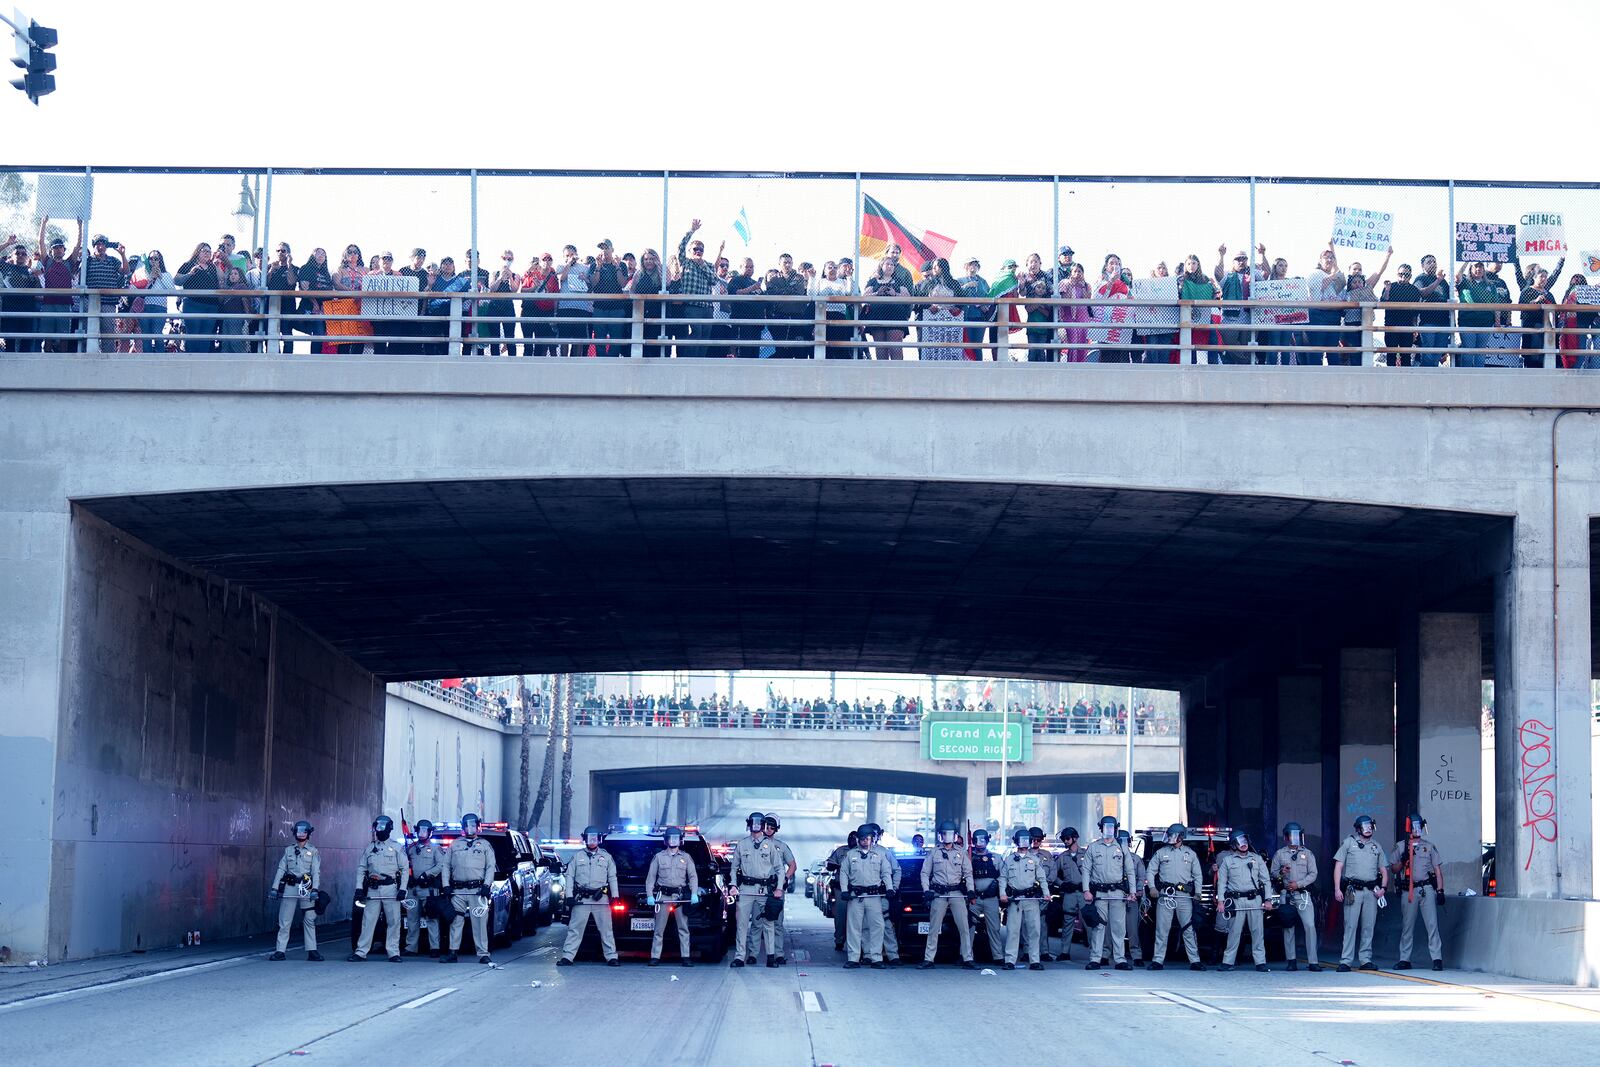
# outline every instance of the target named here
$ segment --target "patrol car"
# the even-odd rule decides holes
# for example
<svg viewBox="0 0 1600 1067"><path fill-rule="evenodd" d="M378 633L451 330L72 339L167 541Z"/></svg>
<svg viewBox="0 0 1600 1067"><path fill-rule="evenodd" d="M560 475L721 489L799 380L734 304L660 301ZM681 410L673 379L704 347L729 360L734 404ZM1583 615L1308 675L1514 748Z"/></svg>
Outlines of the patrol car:
<svg viewBox="0 0 1600 1067"><path fill-rule="evenodd" d="M492 943L509 944L554 921L562 905L562 893L556 877L562 866L553 852L530 840L526 834L502 822L480 822L480 834L493 848L496 859L495 881L491 890L490 937ZM445 849L463 833L459 822L437 824L431 838ZM408 831L407 845L415 839Z"/></svg>
<svg viewBox="0 0 1600 1067"><path fill-rule="evenodd" d="M619 898L611 902L613 932L619 952L634 951L648 953L654 930L654 908L645 903L644 884L652 858L663 848L662 827L631 824L610 828L601 845L616 863ZM695 826L683 827L684 836L681 847L694 861L701 894L699 905L685 905L689 919L692 952L703 961L719 961L735 940L735 914L725 893L731 868L725 846L714 846L701 835ZM599 953L599 935L591 927L586 934L579 953ZM558 842L557 851L582 851L582 842ZM568 922L570 905L565 905L557 921ZM675 928L669 926L668 940L676 938Z"/></svg>

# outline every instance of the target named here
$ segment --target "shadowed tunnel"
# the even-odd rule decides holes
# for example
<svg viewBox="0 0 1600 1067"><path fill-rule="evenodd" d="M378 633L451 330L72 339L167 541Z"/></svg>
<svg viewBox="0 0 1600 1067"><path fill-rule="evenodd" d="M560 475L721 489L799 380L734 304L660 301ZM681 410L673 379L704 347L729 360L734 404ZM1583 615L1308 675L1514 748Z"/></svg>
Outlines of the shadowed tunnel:
<svg viewBox="0 0 1600 1067"><path fill-rule="evenodd" d="M528 672L780 668L1036 677L1179 688L1254 637L1286 632L1308 617L1382 620L1389 596L1413 585L1430 560L1470 547L1510 523L1500 516L1257 496L985 483L819 479L646 478L407 482L129 496L78 501L88 513L203 571L245 586L281 607L353 660L385 679ZM1449 591L1454 610L1489 611L1491 590L1483 583Z"/></svg>

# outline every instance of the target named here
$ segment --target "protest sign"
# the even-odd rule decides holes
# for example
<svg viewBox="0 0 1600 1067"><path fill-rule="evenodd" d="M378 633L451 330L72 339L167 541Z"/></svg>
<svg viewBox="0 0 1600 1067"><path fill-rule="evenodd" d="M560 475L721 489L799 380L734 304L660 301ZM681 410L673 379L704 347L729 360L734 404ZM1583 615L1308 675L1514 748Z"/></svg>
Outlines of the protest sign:
<svg viewBox="0 0 1600 1067"><path fill-rule="evenodd" d="M1280 279L1258 280L1252 283L1252 298L1265 301L1309 301L1310 296L1308 279L1301 277ZM1255 324L1282 325L1306 324L1309 320L1308 311L1303 307L1263 308L1252 308L1252 320Z"/></svg>
<svg viewBox="0 0 1600 1067"><path fill-rule="evenodd" d="M411 300L364 296L361 301L361 313L365 318L408 316L416 314L417 301ZM404 292L415 293L419 291L418 279L414 276L395 274L391 275L369 274L362 277L362 292Z"/></svg>
<svg viewBox="0 0 1600 1067"><path fill-rule="evenodd" d="M1178 277L1134 279L1131 284L1131 298L1135 300L1152 300L1171 301L1171 306L1139 306L1134 308L1133 321L1137 332L1143 334L1176 331L1178 326Z"/></svg>
<svg viewBox="0 0 1600 1067"><path fill-rule="evenodd" d="M36 188L35 213L40 216L46 216L56 219L71 219L88 220L92 214L93 190L94 185L92 174L40 174Z"/></svg>
<svg viewBox="0 0 1600 1067"><path fill-rule="evenodd" d="M1107 328L1090 328L1088 332L1091 343L1101 347L1114 347L1130 343L1133 331L1131 327L1135 309L1122 301L1128 298L1118 295L1109 298L1120 302L1111 305L1095 307L1094 312L1098 321L1107 324Z"/></svg>
<svg viewBox="0 0 1600 1067"><path fill-rule="evenodd" d="M1516 230L1518 251L1521 256L1548 254L1564 254L1569 250L1565 241L1563 215L1555 212L1530 212L1521 216Z"/></svg>
<svg viewBox="0 0 1600 1067"><path fill-rule="evenodd" d="M1333 244L1368 251L1384 251L1392 247L1393 215L1389 212L1359 209L1340 206L1335 208L1332 238Z"/></svg>
<svg viewBox="0 0 1600 1067"><path fill-rule="evenodd" d="M1583 251L1581 255L1579 269L1586 274L1600 273L1600 251Z"/></svg>
<svg viewBox="0 0 1600 1067"><path fill-rule="evenodd" d="M1571 292L1576 303L1590 305L1600 304L1600 285L1580 285L1572 288Z"/></svg>
<svg viewBox="0 0 1600 1067"><path fill-rule="evenodd" d="M1465 222L1457 222L1455 230L1456 248L1456 260L1463 263L1480 262L1510 262L1515 258L1516 242L1516 229L1515 225Z"/></svg>

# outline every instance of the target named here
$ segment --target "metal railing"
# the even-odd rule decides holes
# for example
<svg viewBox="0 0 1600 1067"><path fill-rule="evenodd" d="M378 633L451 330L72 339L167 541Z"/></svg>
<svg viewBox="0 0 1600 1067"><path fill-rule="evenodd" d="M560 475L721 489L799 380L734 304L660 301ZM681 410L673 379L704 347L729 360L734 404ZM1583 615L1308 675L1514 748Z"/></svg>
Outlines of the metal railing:
<svg viewBox="0 0 1600 1067"><path fill-rule="evenodd" d="M924 716L923 710L868 707L812 705L765 707L673 707L659 701L653 706L640 698L631 704L624 702L613 705L581 704L573 707L574 726L628 729L673 729L684 728L899 732L917 732ZM1065 709L1013 709L1013 714L1027 721L1034 735L1067 736L1126 736L1127 720L1114 712L1069 708ZM1152 711L1134 716L1135 736L1177 736L1177 713Z"/></svg>
<svg viewBox="0 0 1600 1067"><path fill-rule="evenodd" d="M461 686L444 687L434 680L404 681L401 686L412 689L457 708L504 724L510 721L510 711Z"/></svg>
<svg viewBox="0 0 1600 1067"><path fill-rule="evenodd" d="M1233 300L815 295L710 295L696 300L681 294L522 294L297 292L217 290L200 297L165 294L174 307L145 311L136 306L143 289L0 289L0 338L8 355L121 354L206 356L294 354L294 345L307 342L340 357L700 357L709 356L832 359L899 359L913 349L919 361L1202 363L1313 366L1521 366L1551 369L1600 370L1600 304L1499 304ZM536 303L623 304L627 310L530 309ZM1334 322L1276 322L1267 317L1316 313L1337 316ZM194 301L219 299L250 302L251 309L222 311ZM1443 325L1390 321L1396 316L1445 315ZM520 304L519 314L489 314L484 307L491 302ZM1489 316L1489 323L1461 323L1463 316ZM1512 314L1535 325L1511 325ZM1029 309L1049 317L1028 321Z"/></svg>

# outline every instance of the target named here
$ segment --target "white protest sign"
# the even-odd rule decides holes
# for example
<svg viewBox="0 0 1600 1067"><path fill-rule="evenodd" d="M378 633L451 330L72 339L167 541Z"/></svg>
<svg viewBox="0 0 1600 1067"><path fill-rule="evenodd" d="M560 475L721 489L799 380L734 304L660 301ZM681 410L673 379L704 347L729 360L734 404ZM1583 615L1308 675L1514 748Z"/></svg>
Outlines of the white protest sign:
<svg viewBox="0 0 1600 1067"><path fill-rule="evenodd" d="M1259 280L1252 283L1252 298L1265 301L1310 301L1309 282L1305 277L1290 278ZM1252 321L1256 324L1287 325L1304 324L1309 321L1308 310L1303 307L1267 308L1258 307L1252 310Z"/></svg>
<svg viewBox="0 0 1600 1067"><path fill-rule="evenodd" d="M93 192L93 177L87 174L41 174L37 180L35 208L37 215L59 219L77 219L88 220L92 214Z"/></svg>
<svg viewBox="0 0 1600 1067"><path fill-rule="evenodd" d="M1171 301L1171 306L1139 306L1134 308L1133 322L1138 333L1176 332L1179 320L1177 303L1179 290L1177 277L1134 279L1131 285L1131 298L1135 300L1150 300Z"/></svg>
<svg viewBox="0 0 1600 1067"><path fill-rule="evenodd" d="M1582 285L1573 287L1572 291L1576 303L1590 305L1600 304L1600 285Z"/></svg>
<svg viewBox="0 0 1600 1067"><path fill-rule="evenodd" d="M363 297L361 301L361 314L367 318L407 316L416 314L416 301L376 297ZM391 275L369 274L362 277L362 292L406 292L415 293L420 290L416 276L396 274Z"/></svg>
<svg viewBox="0 0 1600 1067"><path fill-rule="evenodd" d="M1333 244L1365 251L1384 251L1392 246L1393 214L1389 212L1352 208L1340 206L1335 208L1332 238Z"/></svg>
<svg viewBox="0 0 1600 1067"><path fill-rule="evenodd" d="M1580 254L1580 264L1579 269L1586 274L1593 274L1600 273L1600 250L1595 251L1585 251Z"/></svg>
<svg viewBox="0 0 1600 1067"><path fill-rule="evenodd" d="M1106 306L1102 306L1094 308L1098 322L1106 323L1111 328L1092 328L1088 331L1091 342L1097 346L1115 347L1129 343L1133 332L1131 328L1135 309L1122 301L1129 299L1121 294L1108 298L1120 302Z"/></svg>
<svg viewBox="0 0 1600 1067"><path fill-rule="evenodd" d="M1521 216L1516 231L1517 243L1520 256L1548 254L1564 254L1569 250L1565 240L1563 215L1555 212L1530 212Z"/></svg>

